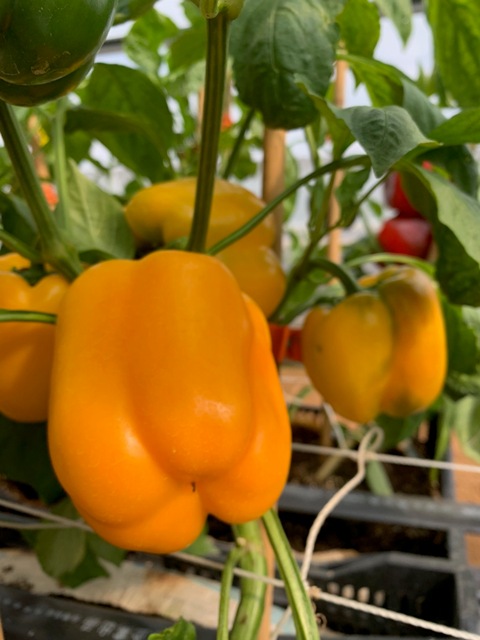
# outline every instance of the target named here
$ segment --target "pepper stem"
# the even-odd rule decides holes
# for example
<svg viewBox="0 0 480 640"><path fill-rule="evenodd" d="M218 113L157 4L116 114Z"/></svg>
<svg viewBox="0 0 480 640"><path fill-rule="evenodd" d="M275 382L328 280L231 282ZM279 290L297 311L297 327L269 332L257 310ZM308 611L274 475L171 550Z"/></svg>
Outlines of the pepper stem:
<svg viewBox="0 0 480 640"><path fill-rule="evenodd" d="M8 154L26 200L30 208L40 234L42 249L42 258L66 277L71 280L81 273L82 267L77 253L73 247L68 244L56 223L47 203L29 151L27 141L11 106L0 100L0 131Z"/></svg>
<svg viewBox="0 0 480 640"><path fill-rule="evenodd" d="M292 553L291 548L276 511L271 509L262 516L264 526L273 549L280 574L284 582L289 603L291 608L296 631L296 640L314 640L320 637L314 611L308 592L302 579L298 565Z"/></svg>
<svg viewBox="0 0 480 640"><path fill-rule="evenodd" d="M248 638L257 638L264 611L266 583L254 578L240 577L240 600L228 640L244 640ZM258 576L266 576L267 566L260 524L257 520L232 526L238 545L245 550L239 561L240 568Z"/></svg>
<svg viewBox="0 0 480 640"><path fill-rule="evenodd" d="M207 48L206 59L205 94L201 132L201 141L198 173L192 227L187 247L191 251L203 252L205 248L215 181L223 104L227 57L227 43L229 20L226 11L222 11L215 17L207 20Z"/></svg>
<svg viewBox="0 0 480 640"><path fill-rule="evenodd" d="M0 309L0 322L36 322L50 324L55 324L58 317L54 314L31 311L10 310Z"/></svg>

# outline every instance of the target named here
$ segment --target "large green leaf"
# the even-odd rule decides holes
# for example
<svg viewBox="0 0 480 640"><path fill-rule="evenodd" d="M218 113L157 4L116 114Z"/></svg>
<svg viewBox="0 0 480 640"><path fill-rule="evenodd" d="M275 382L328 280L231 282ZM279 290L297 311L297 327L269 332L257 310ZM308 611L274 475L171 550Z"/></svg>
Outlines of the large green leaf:
<svg viewBox="0 0 480 640"><path fill-rule="evenodd" d="M123 47L125 52L131 60L150 75L154 76L158 75L159 68L165 56L160 51L161 45L175 36L178 32L178 28L170 18L163 16L155 10L150 10L135 22L129 32L123 40Z"/></svg>
<svg viewBox="0 0 480 640"><path fill-rule="evenodd" d="M406 43L411 33L412 25L412 0L374 0L381 11L387 18L391 19L404 43Z"/></svg>
<svg viewBox="0 0 480 640"><path fill-rule="evenodd" d="M433 35L435 63L443 84L448 93L452 95L460 106L469 107L476 107L480 102L480 78L478 60L478 53L480 49L480 3L476 0L429 0L427 14Z"/></svg>
<svg viewBox="0 0 480 640"><path fill-rule="evenodd" d="M387 171L397 162L419 147L427 148L435 148L439 144L425 137L406 110L395 105L380 108L368 107L355 107L344 109L332 108L337 117L345 122L356 139L362 146L371 159L373 169L376 175L380 176Z"/></svg>
<svg viewBox="0 0 480 640"><path fill-rule="evenodd" d="M338 17L338 21L341 31L341 38L342 42L349 53L361 55L367 57L372 57L380 36L380 16L378 10L375 5L368 0L349 0L346 4L343 11Z"/></svg>
<svg viewBox="0 0 480 640"><path fill-rule="evenodd" d="M68 166L69 172L68 180L69 190L69 211L67 233L72 242L80 253L88 260L91 255L95 258L132 258L135 252L134 239L124 217L122 204L115 197L105 192L93 182L80 172L75 164L71 160Z"/></svg>
<svg viewBox="0 0 480 640"><path fill-rule="evenodd" d="M442 125L446 119L439 107L431 102L425 94L406 76L393 66L359 56L346 56L348 62L358 81L364 83L374 106L382 107L394 104L401 106L409 113L415 123L423 134L431 139L440 141L445 145L427 152L425 156L434 164L445 168L454 183L467 193L473 195L477 193L478 173L477 168L471 153L465 145L465 134L457 129L458 138L454 139L455 128L447 129L452 132L448 141L441 136L443 129ZM472 133L473 143L479 125L475 124Z"/></svg>
<svg viewBox="0 0 480 640"><path fill-rule="evenodd" d="M168 153L174 143L173 119L168 106L165 94L159 85L140 70L114 64L97 64L87 84L81 93L82 105L99 112L95 135L123 165L131 169L137 174L148 177L153 181L159 181L172 175ZM127 126L123 131L119 125L119 118L132 125L136 123L139 132L134 132ZM107 126L109 117L105 114L111 114L112 127L116 127L115 133ZM93 117L90 115L85 125L93 130Z"/></svg>
<svg viewBox="0 0 480 640"><path fill-rule="evenodd" d="M305 126L315 118L316 110L313 101L297 86L294 75L298 74L306 79L311 90L318 95L324 95L329 87L335 59L335 47L338 37L338 27L335 23L336 16L342 9L344 2L329 0L247 0L240 16L232 25L231 48L235 81L241 100L261 113L267 126L274 128L292 129Z"/></svg>
<svg viewBox="0 0 480 640"><path fill-rule="evenodd" d="M448 145L455 144L476 144L480 143L480 107L476 107L467 109L456 114L448 120L445 120L430 132L430 136L438 141Z"/></svg>

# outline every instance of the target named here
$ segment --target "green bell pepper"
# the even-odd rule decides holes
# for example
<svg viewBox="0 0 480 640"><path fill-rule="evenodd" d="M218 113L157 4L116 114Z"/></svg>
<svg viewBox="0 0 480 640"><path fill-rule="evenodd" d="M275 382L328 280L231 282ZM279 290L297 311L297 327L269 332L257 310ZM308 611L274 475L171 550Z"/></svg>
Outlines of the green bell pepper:
<svg viewBox="0 0 480 640"><path fill-rule="evenodd" d="M93 63L95 55L103 44L114 18L117 0L0 0L0 98L13 104L29 106L57 98L71 90L85 77Z"/></svg>

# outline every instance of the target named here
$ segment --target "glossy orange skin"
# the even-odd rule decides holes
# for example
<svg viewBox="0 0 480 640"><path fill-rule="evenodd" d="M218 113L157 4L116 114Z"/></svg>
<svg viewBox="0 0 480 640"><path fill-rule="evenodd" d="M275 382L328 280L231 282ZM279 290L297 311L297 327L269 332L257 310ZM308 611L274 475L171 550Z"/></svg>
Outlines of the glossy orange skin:
<svg viewBox="0 0 480 640"><path fill-rule="evenodd" d="M362 279L362 285L375 288L351 295L332 309L315 308L307 315L302 332L302 358L311 381L323 397L340 416L359 423L366 423L381 413L400 418L411 415L428 408L442 391L447 371L447 343L443 315L435 284L425 273L410 267L395 267L386 270L376 277Z"/></svg>
<svg viewBox="0 0 480 640"><path fill-rule="evenodd" d="M275 311L285 292L287 280L279 259L276 253L270 247L262 246L250 247L238 246L236 242L216 256L228 267L235 277L242 291L251 297L259 306L267 318Z"/></svg>
<svg viewBox="0 0 480 640"><path fill-rule="evenodd" d="M141 246L158 247L189 235L193 217L196 187L196 177L188 177L171 181L162 182L140 190L133 196L125 208L125 218ZM207 239L207 249L245 224L264 207L265 203L243 187L218 178L215 183ZM275 235L273 216L268 216L237 243L243 246L269 246L273 244Z"/></svg>
<svg viewBox="0 0 480 640"><path fill-rule="evenodd" d="M265 318L254 302L242 294L232 274L216 258L179 251L160 251L136 261L116 260L95 265L73 282L59 312L49 420L49 448L56 474L81 514L99 535L119 547L165 554L186 547L200 534L209 513L232 524L258 518L276 502L286 481L290 460L291 436L287 412L270 345L270 337Z"/></svg>
<svg viewBox="0 0 480 640"><path fill-rule="evenodd" d="M27 322L1 322L0 330L0 412L11 419L20 422L38 422L47 420L51 369L52 365L55 335L55 326L43 323ZM30 286L22 276L12 271L12 269L24 269L30 266L29 261L14 253L0 257L0 309L23 310L56 313L69 284L64 278L56 274L48 275L34 286Z"/></svg>

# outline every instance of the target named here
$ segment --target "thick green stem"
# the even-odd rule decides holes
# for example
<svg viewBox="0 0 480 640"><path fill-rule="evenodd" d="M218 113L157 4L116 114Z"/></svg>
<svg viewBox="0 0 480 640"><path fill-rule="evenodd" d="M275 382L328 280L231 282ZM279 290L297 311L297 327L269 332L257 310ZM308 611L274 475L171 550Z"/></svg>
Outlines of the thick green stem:
<svg viewBox="0 0 480 640"><path fill-rule="evenodd" d="M73 279L82 272L82 267L77 252L67 243L55 221L44 196L25 137L11 106L0 100L0 131L7 151L26 200L30 208L40 234L42 246L42 256L44 261L49 263L69 279Z"/></svg>
<svg viewBox="0 0 480 640"><path fill-rule="evenodd" d="M221 583L218 624L216 636L217 640L229 640L229 611L230 595L233 582L234 570L239 561L241 556L244 552L243 548L234 547L228 555L223 569Z"/></svg>
<svg viewBox="0 0 480 640"><path fill-rule="evenodd" d="M255 115L255 109L251 109L244 118L227 161L225 168L222 173L222 177L224 180L228 180L232 173L247 132Z"/></svg>
<svg viewBox="0 0 480 640"><path fill-rule="evenodd" d="M276 512L272 509L263 515L263 523L273 549L280 574L284 582L289 603L292 611L296 632L296 640L314 640L320 637L315 615L309 595L301 577L298 565L292 553L291 548Z"/></svg>
<svg viewBox="0 0 480 640"><path fill-rule="evenodd" d="M229 21L226 12L221 12L214 18L207 20L207 46L205 83L204 87L205 93L202 122L200 154L192 228L187 248L191 251L204 252L207 234L216 173L226 73L227 51L227 41Z"/></svg>
<svg viewBox="0 0 480 640"><path fill-rule="evenodd" d="M209 249L207 253L211 255L215 255L246 235L264 219L281 203L301 187L307 184L317 177L331 172L341 168L346 168L359 165L364 166L370 163L368 157L363 155L334 161L315 170L298 180L275 198L257 214L241 227L231 234L217 243Z"/></svg>
<svg viewBox="0 0 480 640"><path fill-rule="evenodd" d="M261 624L264 611L266 583L252 578L242 577L240 581L241 596L230 635L229 640L244 640L257 638ZM267 567L260 525L258 521L254 521L232 527L238 544L244 548L244 552L239 561L240 568L253 574L266 577Z"/></svg>
<svg viewBox="0 0 480 640"><path fill-rule="evenodd" d="M36 322L50 324L55 324L56 322L57 316L53 314L39 312L16 310L10 310L0 309L0 322Z"/></svg>

